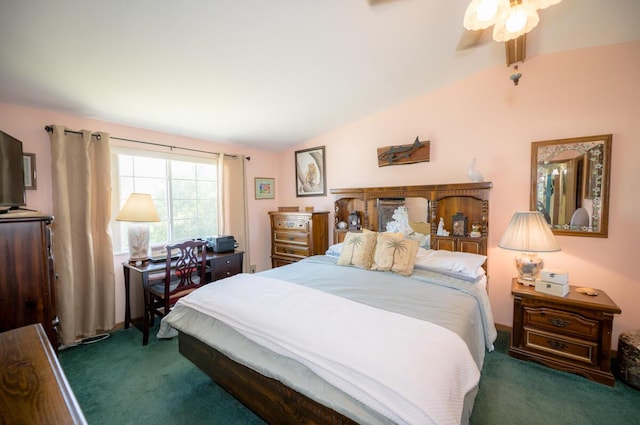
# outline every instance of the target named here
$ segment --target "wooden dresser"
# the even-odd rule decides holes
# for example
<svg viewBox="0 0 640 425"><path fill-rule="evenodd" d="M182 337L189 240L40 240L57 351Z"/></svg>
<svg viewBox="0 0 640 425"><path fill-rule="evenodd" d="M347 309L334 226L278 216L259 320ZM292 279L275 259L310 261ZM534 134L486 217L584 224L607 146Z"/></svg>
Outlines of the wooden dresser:
<svg viewBox="0 0 640 425"><path fill-rule="evenodd" d="M296 262L309 256L325 254L328 247L328 218L329 212L275 212L269 212L271 224L271 255L273 268Z"/></svg>
<svg viewBox="0 0 640 425"><path fill-rule="evenodd" d="M570 291L564 298L535 291L534 287L521 285L515 277L512 282L512 293L514 297L514 314L509 355L520 359L535 361L556 369L579 374L587 378L610 386L614 386L614 377L610 370L611 358L612 327L614 315L622 313L620 309L601 289L596 297L576 292L577 287L570 285Z"/></svg>
<svg viewBox="0 0 640 425"><path fill-rule="evenodd" d="M0 424L87 424L84 416L60 366L41 324L36 324L0 333Z"/></svg>
<svg viewBox="0 0 640 425"><path fill-rule="evenodd" d="M53 217L30 213L18 212L0 215L0 270L0 332L32 324L41 323L52 346L56 352L58 346L56 326L58 322L56 313L53 258L50 227Z"/></svg>

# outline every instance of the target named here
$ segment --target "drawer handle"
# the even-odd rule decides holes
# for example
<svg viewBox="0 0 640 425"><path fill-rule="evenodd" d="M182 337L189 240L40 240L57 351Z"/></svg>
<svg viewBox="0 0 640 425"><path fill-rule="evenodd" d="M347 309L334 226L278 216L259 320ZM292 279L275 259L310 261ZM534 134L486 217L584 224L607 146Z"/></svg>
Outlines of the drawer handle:
<svg viewBox="0 0 640 425"><path fill-rule="evenodd" d="M550 318L549 321L552 325L559 327L565 327L571 324L570 323L570 322L566 320L555 318Z"/></svg>
<svg viewBox="0 0 640 425"><path fill-rule="evenodd" d="M556 340L547 340L548 345L552 348L557 350L561 351L567 348L567 345L564 343L560 341Z"/></svg>
<svg viewBox="0 0 640 425"><path fill-rule="evenodd" d="M287 239L290 241L293 241L295 239L294 235L288 235Z"/></svg>
<svg viewBox="0 0 640 425"><path fill-rule="evenodd" d="M230 264L230 260L226 260L226 264Z"/></svg>

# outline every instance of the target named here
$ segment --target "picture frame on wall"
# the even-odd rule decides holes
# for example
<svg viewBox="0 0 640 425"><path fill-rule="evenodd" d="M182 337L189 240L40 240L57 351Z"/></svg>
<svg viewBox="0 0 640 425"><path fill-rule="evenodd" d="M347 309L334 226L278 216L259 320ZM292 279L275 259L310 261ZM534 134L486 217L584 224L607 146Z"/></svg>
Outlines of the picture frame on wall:
<svg viewBox="0 0 640 425"><path fill-rule="evenodd" d="M273 178L255 177L255 199L275 199L275 179Z"/></svg>
<svg viewBox="0 0 640 425"><path fill-rule="evenodd" d="M325 147L323 146L296 151L295 152L296 186L296 197L313 196L326 196L326 178L325 155Z"/></svg>
<svg viewBox="0 0 640 425"><path fill-rule="evenodd" d="M24 184L26 190L36 190L37 186L36 161L35 154L31 153L23 153L23 162Z"/></svg>

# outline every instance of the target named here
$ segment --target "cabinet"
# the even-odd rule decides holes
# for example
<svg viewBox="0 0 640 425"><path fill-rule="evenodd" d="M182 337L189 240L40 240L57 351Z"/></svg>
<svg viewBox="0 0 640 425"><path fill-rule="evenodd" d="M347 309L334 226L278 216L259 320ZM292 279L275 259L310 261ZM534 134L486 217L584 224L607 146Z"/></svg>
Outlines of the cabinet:
<svg viewBox="0 0 640 425"><path fill-rule="evenodd" d="M309 256L324 254L328 248L328 212L281 212L269 212L271 224L271 255L273 268L296 262Z"/></svg>
<svg viewBox="0 0 640 425"><path fill-rule="evenodd" d="M486 237L473 238L458 236L432 236L431 241L431 248L437 250L443 250L464 252L482 255L486 252Z"/></svg>
<svg viewBox="0 0 640 425"><path fill-rule="evenodd" d="M56 312L55 298L53 258L50 227L53 217L19 212L10 212L0 218L0 331L1 332L33 324L41 323L54 351L58 346L56 327L58 323Z"/></svg>
<svg viewBox="0 0 640 425"><path fill-rule="evenodd" d="M87 424L86 420L72 391L45 332L39 323L0 333L0 405L0 424Z"/></svg>
<svg viewBox="0 0 640 425"><path fill-rule="evenodd" d="M222 253L216 254L209 259L209 264L212 270L212 281L215 281L241 273L243 268L243 251L235 251L228 253Z"/></svg>
<svg viewBox="0 0 640 425"><path fill-rule="evenodd" d="M520 285L515 277L512 281L512 293L514 297L514 314L509 355L520 359L534 361L559 370L576 373L597 382L613 386L614 378L610 370L611 356L610 358L613 319L615 314L620 314L622 310L600 289L596 297L576 292L576 286L570 286L570 290L566 297L560 297L537 292L533 287Z"/></svg>

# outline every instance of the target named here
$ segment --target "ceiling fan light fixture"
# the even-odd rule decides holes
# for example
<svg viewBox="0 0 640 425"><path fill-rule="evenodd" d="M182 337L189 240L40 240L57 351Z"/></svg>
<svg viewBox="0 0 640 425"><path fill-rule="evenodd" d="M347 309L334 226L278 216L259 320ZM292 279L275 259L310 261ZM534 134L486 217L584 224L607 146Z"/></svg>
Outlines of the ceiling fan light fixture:
<svg viewBox="0 0 640 425"><path fill-rule="evenodd" d="M501 11L507 8L509 4L508 0L472 0L466 9L463 24L466 29L471 30L480 30L485 29L495 24L497 17Z"/></svg>
<svg viewBox="0 0 640 425"><path fill-rule="evenodd" d="M499 15L493 29L493 39L498 42L503 42L517 38L522 35L527 33L536 27L539 22L539 16L536 10L532 8L521 0L511 1L511 7L505 12Z"/></svg>

